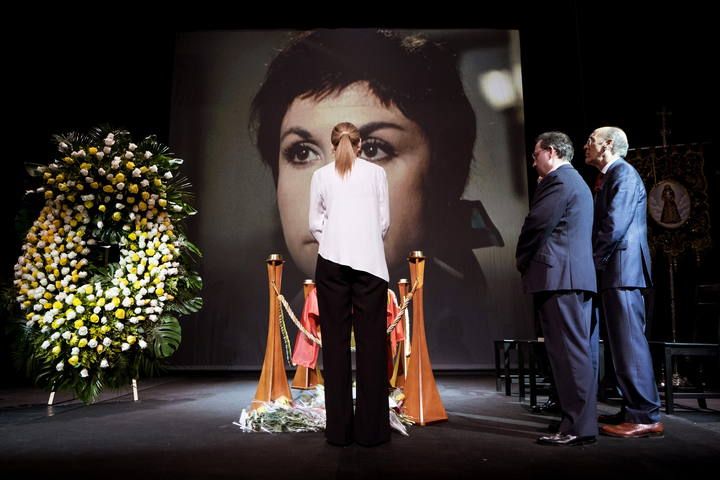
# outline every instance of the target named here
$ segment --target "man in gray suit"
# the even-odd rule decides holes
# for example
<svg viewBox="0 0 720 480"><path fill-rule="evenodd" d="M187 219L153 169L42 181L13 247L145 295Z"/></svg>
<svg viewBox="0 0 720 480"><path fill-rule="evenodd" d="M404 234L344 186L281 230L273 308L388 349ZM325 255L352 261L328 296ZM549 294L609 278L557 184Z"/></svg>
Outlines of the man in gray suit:
<svg viewBox="0 0 720 480"><path fill-rule="evenodd" d="M516 251L517 268L521 273L525 293L532 293L535 306L545 338L545 343L556 386L563 418L556 434L539 437L538 443L548 445L580 445L595 442L598 429L596 417L596 376L592 358L591 337L592 295L596 290L596 276L592 258L592 195L586 183L570 163L574 153L572 142L566 134L558 132L546 132L537 137L533 155L533 164L540 178L529 212L522 227Z"/></svg>
<svg viewBox="0 0 720 480"><path fill-rule="evenodd" d="M660 420L660 403L648 344L645 334L645 306L641 289L651 285L651 264L646 227L647 201L645 188L639 173L623 159L629 149L626 134L618 127L601 127L592 132L585 146L586 163L600 170L596 183L593 236L593 255L598 277L601 309L617 379L623 398L623 409L616 415L600 416L602 433L616 437L631 438L663 435L664 427Z"/></svg>

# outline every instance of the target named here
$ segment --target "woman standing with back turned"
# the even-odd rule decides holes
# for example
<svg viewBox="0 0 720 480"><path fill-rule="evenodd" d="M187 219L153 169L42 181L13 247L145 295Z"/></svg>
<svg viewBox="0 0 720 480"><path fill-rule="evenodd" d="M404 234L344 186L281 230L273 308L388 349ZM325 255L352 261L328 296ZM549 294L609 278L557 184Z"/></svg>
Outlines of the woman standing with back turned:
<svg viewBox="0 0 720 480"><path fill-rule="evenodd" d="M383 239L389 228L389 208L387 178L383 168L358 157L361 146L360 132L355 125L345 122L335 126L330 137L335 160L314 172L311 183L309 218L310 231L319 244L316 274L318 301L323 337L323 359L327 422L325 435L328 442L334 445L347 445L353 442L366 446L373 446L389 441L390 435L386 365L386 306L389 275L384 252ZM356 407L353 411L350 339L352 326L355 332L357 372Z"/></svg>

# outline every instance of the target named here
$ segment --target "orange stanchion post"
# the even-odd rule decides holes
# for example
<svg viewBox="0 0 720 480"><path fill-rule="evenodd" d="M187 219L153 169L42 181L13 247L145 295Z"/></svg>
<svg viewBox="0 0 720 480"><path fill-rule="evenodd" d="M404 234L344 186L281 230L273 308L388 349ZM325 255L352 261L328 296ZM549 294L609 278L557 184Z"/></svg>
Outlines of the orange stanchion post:
<svg viewBox="0 0 720 480"><path fill-rule="evenodd" d="M405 401L404 405L405 413L421 425L448 419L446 412L439 394L433 373L427 346L424 324L423 301L423 292L425 258L422 251L412 251L408 258L412 284L419 280L419 285L412 298L413 318L413 328L411 344L411 351L405 387Z"/></svg>
<svg viewBox="0 0 720 480"><path fill-rule="evenodd" d="M264 402L272 401L283 396L292 401L292 396L285 370L281 344L279 320L279 309L282 308L277 298L274 286L281 292L282 271L284 260L280 254L271 254L266 261L267 265L269 294L269 309L268 332L265 355L261 374L256 393L251 406L251 411L257 408Z"/></svg>
<svg viewBox="0 0 720 480"><path fill-rule="evenodd" d="M396 356L392 360L392 371L389 380L391 387L397 388L401 388L405 385L408 368L409 355L411 350L410 344L409 311L405 310L404 317L401 321L403 325L405 340L398 345ZM409 284L408 280L403 278L398 281L399 303L402 304L409 291ZM389 352L391 351L389 346Z"/></svg>
<svg viewBox="0 0 720 480"><path fill-rule="evenodd" d="M301 389L312 389L319 385L323 385L324 381L319 367L311 369L298 364L292 384L292 388ZM306 300L308 296L315 287L314 281L310 279L306 279L303 285L304 297Z"/></svg>

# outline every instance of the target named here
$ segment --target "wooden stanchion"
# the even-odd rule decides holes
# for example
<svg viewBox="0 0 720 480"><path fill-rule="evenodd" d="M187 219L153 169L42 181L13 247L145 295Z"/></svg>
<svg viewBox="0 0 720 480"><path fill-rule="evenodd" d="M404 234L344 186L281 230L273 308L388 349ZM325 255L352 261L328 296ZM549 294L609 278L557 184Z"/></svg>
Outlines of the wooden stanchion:
<svg viewBox="0 0 720 480"><path fill-rule="evenodd" d="M428 352L424 325L423 296L424 290L423 286L425 259L422 251L412 251L408 258L413 286L419 278L419 285L412 298L413 318L413 328L411 346L411 351L405 387L405 401L404 405L405 413L420 425L425 425L432 422L447 420L448 418L438 391L435 381Z"/></svg>
<svg viewBox="0 0 720 480"><path fill-rule="evenodd" d="M389 379L390 385L395 388L401 388L405 386L407 375L409 358L411 347L410 341L409 312L406 308L403 320L402 319L404 330L404 341L398 345L396 355L393 359L392 372ZM403 278L398 281L399 303L402 304L409 291L409 284L408 280Z"/></svg>
<svg viewBox="0 0 720 480"><path fill-rule="evenodd" d="M272 401L283 396L292 401L292 397L285 370L281 344L279 320L280 306L273 284L281 292L282 271L284 260L280 254L272 254L266 259L268 276L269 308L268 332L265 355L261 374L256 393L251 405L250 410L258 408L262 403Z"/></svg>
<svg viewBox="0 0 720 480"><path fill-rule="evenodd" d="M313 389L318 385L323 385L324 381L319 367L311 369L298 364L292 384L292 388L301 389ZM315 287L315 283L310 279L306 279L303 284L304 296L305 300Z"/></svg>

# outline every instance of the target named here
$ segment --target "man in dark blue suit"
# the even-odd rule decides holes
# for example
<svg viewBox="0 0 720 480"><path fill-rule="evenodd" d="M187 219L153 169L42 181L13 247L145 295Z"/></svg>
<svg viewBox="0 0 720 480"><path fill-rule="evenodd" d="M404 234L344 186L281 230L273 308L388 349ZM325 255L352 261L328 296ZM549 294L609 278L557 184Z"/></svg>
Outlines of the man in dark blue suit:
<svg viewBox="0 0 720 480"><path fill-rule="evenodd" d="M596 376L593 364L591 341L592 294L596 291L596 276L592 258L592 195L586 183L570 163L574 152L572 143L568 136L559 132L546 132L537 137L534 149L533 164L540 177L530 210L522 227L516 251L517 268L521 273L525 293L532 293L536 310L544 334L546 347L555 382L563 417L557 434L539 437L538 443L549 445L579 445L595 442L598 429L596 417Z"/></svg>
<svg viewBox="0 0 720 480"><path fill-rule="evenodd" d="M586 163L595 166L600 172L596 183L593 236L593 255L598 277L601 309L617 379L623 398L623 409L616 416L601 416L599 421L608 423L600 429L605 434L623 438L655 436L664 434L664 427L660 420L660 403L648 344L645 334L645 306L641 289L651 285L651 264L646 225L647 204L646 191L640 175L624 158L628 149L627 135L618 127L600 127L591 134L585 146Z"/></svg>

